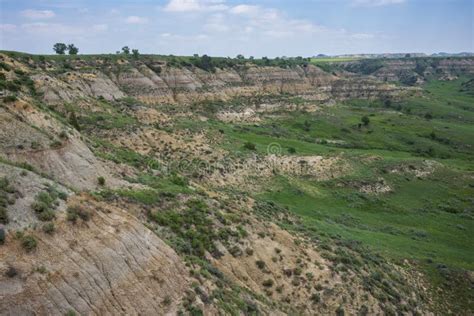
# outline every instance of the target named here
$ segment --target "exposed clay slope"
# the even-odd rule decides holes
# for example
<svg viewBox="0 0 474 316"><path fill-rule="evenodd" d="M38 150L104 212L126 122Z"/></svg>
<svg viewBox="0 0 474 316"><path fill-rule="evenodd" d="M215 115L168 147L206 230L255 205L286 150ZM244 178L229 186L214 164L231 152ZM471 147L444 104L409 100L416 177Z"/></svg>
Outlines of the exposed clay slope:
<svg viewBox="0 0 474 316"><path fill-rule="evenodd" d="M49 61L37 66L34 61L19 61L0 53L0 59L22 69L30 74L43 101L49 104L71 103L81 99L101 97L108 100L112 100L130 96L149 104L158 103L190 103L203 100L226 99L242 95L246 96L261 93L297 93L308 94L310 99L327 101L333 98L342 99L354 97L369 98L388 94L397 95L402 89L390 84L383 84L371 78L365 78L363 82L356 78L342 74L336 76L311 65L290 68L268 67L259 67L250 64L234 68L216 69L214 74L195 67L179 68L169 66L164 62L159 62L159 67L139 61L120 59L114 62L99 58L95 61L69 60L66 70L60 62Z"/></svg>
<svg viewBox="0 0 474 316"><path fill-rule="evenodd" d="M13 203L7 206L7 212L9 220L7 228L10 232L19 229L30 228L42 224L36 215L31 206L34 202L37 195L51 187L68 195L73 194L70 190L49 179L46 179L33 172L27 171L23 169L0 163L0 178L6 178L15 191L14 196ZM61 199L57 199L58 204L55 208L55 213L64 213L67 204Z"/></svg>
<svg viewBox="0 0 474 316"><path fill-rule="evenodd" d="M52 116L44 112L27 102L19 101L0 109L0 123L2 127L0 134L0 156L5 159L21 163L26 163L47 174L64 185L79 189L94 189L97 185L97 178L103 175L111 186L120 186L126 184L113 176L114 172L103 162L93 155L77 131L59 122Z"/></svg>
<svg viewBox="0 0 474 316"><path fill-rule="evenodd" d="M69 311L74 311L82 315L125 314L175 314L181 298L188 285L186 279L187 273L181 260L174 251L127 212L104 204L92 202L86 196L69 202L75 204L81 204L84 209L93 213L90 221L73 224L62 219L57 222L56 233L52 236L39 232L32 232L38 241L37 249L29 253L21 249L20 242L13 240L13 233L8 236L9 242L0 248L0 310L7 314L17 314L63 315ZM4 273L11 267L17 270L17 275L9 277Z"/></svg>

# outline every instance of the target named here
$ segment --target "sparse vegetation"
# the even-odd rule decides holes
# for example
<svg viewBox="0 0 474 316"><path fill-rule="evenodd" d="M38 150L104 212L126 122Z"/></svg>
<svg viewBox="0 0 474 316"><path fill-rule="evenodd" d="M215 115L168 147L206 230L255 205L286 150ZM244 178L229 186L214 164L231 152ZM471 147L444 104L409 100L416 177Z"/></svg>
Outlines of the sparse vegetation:
<svg viewBox="0 0 474 316"><path fill-rule="evenodd" d="M5 229L2 227L0 227L0 245L3 245L5 242L6 236Z"/></svg>
<svg viewBox="0 0 474 316"><path fill-rule="evenodd" d="M57 189L49 185L46 190L42 191L35 196L35 200L32 204L31 207L35 212L39 220L44 221L49 221L55 218L55 214L54 210L59 204L58 200L59 195Z"/></svg>
<svg viewBox="0 0 474 316"><path fill-rule="evenodd" d="M264 287L271 287L275 284L274 283L273 279L269 279L265 280L262 284Z"/></svg>
<svg viewBox="0 0 474 316"><path fill-rule="evenodd" d="M50 234L50 235L54 233L55 229L55 226L53 222L51 222L44 224L42 227L43 232L47 233L45 234Z"/></svg>
<svg viewBox="0 0 474 316"><path fill-rule="evenodd" d="M244 148L248 150L252 150L252 151L256 150L256 145L253 143L249 142L245 142L244 144Z"/></svg>
<svg viewBox="0 0 474 316"><path fill-rule="evenodd" d="M69 206L66 211L67 215L67 220L73 223L76 223L78 219L80 219L84 221L89 221L91 217L91 213L82 206L80 205L76 205L74 206Z"/></svg>
<svg viewBox="0 0 474 316"><path fill-rule="evenodd" d="M35 237L31 235L23 235L20 240L21 242L22 247L28 252L31 252L37 248L37 241Z"/></svg>
<svg viewBox="0 0 474 316"><path fill-rule="evenodd" d="M95 229L101 222L85 224L94 213L96 203L106 207L97 209L105 214L117 208L130 209L134 216L178 253L190 272L190 286L179 308L186 313L202 315L201 302L229 315L267 313L267 306L291 315L314 309L323 314L329 308L339 316L348 313L371 314L376 302L385 314L414 314L428 311L427 305L436 312L461 314L470 304L470 285L464 276L473 269L472 224L473 215L472 150L474 144L472 79L457 73L458 80L438 81L436 61L408 57L413 67L389 73L384 59L354 60L319 58L217 58L206 55L188 57L147 55L125 46L117 55L97 56L69 56L58 46L60 56L26 56L22 61L25 71L9 65L9 53L2 54L0 88L6 92L3 106L10 111L9 96L21 96L13 109L18 112L25 106L25 112L11 118L32 130L22 143L6 147L9 156L30 153L28 161L52 154L57 155L82 141L111 173L86 173L87 182L98 191L69 199L66 215L71 230ZM116 98L105 93L100 98L88 94L76 102L47 102L33 93L34 84L29 76L45 74L55 82L70 76L80 77L90 72L98 75L88 83L111 78L128 97ZM52 220L68 195L51 186L43 186L31 206L41 223L27 228L48 242L57 240L64 231L64 223ZM32 188L17 192L6 179L0 179L0 225L24 225L17 219L15 199ZM184 74L190 78L197 73L201 84L192 93L185 88L170 88L168 101L163 101L148 81ZM34 170L29 164L8 164L29 169L10 181L18 184L40 177L58 181L76 191L73 176L57 177L58 169ZM28 252L39 246L34 236L19 232L16 239ZM220 116L225 110L239 114L253 108L251 116L228 121ZM331 106L314 98L326 84ZM294 235L283 244L277 228L266 223L274 223ZM245 286L241 288L227 278L228 266ZM163 309L175 309L171 296L161 297ZM225 93L229 87L236 95L241 87L249 95L230 97ZM370 86L370 95L360 92L362 99L351 98L366 85ZM248 89L257 73L261 90ZM282 67L267 74L254 66ZM253 281L263 289L263 296L251 292ZM323 84L310 80L310 70L321 76ZM230 67L233 77L243 79L228 82L224 79ZM144 88L139 77L145 73L150 87ZM286 71L297 71L295 79L285 79ZM279 146L278 156L266 149L275 144ZM34 118L27 117L26 105L34 109ZM314 261L311 252L316 250L323 260ZM74 157L60 162L65 166L76 162ZM5 230L0 228L0 244L5 242ZM294 83L304 76L308 78L301 87ZM218 88L207 82L221 77ZM240 260L246 264L237 269L232 265ZM131 184L116 188L117 180ZM331 277L342 281L335 285L328 281ZM164 282L153 270L153 280ZM70 83L71 96L78 89ZM424 288L419 288L417 277L422 279ZM122 227L115 227L117 234L123 234ZM270 247L261 253L261 244ZM310 84L311 91L300 91ZM189 106L178 105L184 99ZM339 91L344 97L334 97Z"/></svg>

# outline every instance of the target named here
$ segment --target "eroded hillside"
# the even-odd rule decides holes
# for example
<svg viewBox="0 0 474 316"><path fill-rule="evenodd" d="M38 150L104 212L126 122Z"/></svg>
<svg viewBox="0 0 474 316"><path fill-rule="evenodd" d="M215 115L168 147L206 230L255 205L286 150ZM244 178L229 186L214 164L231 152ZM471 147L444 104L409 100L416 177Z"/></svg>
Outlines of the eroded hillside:
<svg viewBox="0 0 474 316"><path fill-rule="evenodd" d="M0 57L2 97L0 109L0 290L0 310L6 314L223 314L435 314L472 312L473 260L472 256L473 206L473 95L469 84L472 80L474 59L434 60L364 61L317 66L306 62L287 66L265 66L245 60L207 69L169 57L141 56L136 59L119 55L65 57L2 53Z"/></svg>

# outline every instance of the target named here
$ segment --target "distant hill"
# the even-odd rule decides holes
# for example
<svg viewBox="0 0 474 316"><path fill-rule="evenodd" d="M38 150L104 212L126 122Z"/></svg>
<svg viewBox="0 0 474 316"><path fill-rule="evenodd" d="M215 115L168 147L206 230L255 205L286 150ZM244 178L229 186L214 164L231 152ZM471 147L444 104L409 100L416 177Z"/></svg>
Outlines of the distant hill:
<svg viewBox="0 0 474 316"><path fill-rule="evenodd" d="M470 52L450 53L440 52L429 55L424 53L391 53L369 54L348 54L329 56L330 55L319 54L312 58L325 58L329 57L336 58L345 58L343 59L350 58L358 59L379 58L395 58L393 59L399 58L422 57L469 57L474 56L474 53Z"/></svg>

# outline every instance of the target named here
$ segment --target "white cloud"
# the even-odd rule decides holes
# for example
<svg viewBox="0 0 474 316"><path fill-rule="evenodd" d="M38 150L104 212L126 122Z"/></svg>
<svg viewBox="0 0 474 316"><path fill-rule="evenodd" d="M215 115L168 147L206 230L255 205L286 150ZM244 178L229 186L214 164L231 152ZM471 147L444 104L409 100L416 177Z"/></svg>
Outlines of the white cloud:
<svg viewBox="0 0 474 316"><path fill-rule="evenodd" d="M106 24L95 24L97 25L93 25L92 28L95 31L101 32L109 30L108 29L108 25Z"/></svg>
<svg viewBox="0 0 474 316"><path fill-rule="evenodd" d="M230 11L231 13L236 14L255 14L258 12L259 8L259 6L255 5L247 5L241 4L243 5L238 5L231 8Z"/></svg>
<svg viewBox="0 0 474 316"><path fill-rule="evenodd" d="M20 26L22 31L26 33L37 35L43 35L49 37L62 36L81 37L98 33L103 32L108 30L108 24L99 24L88 26L75 26L56 23L51 23L37 22L35 23L25 23Z"/></svg>
<svg viewBox="0 0 474 316"><path fill-rule="evenodd" d="M4 32L15 31L17 29L16 25L12 24L0 24L0 31Z"/></svg>
<svg viewBox="0 0 474 316"><path fill-rule="evenodd" d="M356 39L371 39L375 37L373 34L361 33L355 33L357 34L353 34L352 37Z"/></svg>
<svg viewBox="0 0 474 316"><path fill-rule="evenodd" d="M80 35L84 32L83 28L64 25L63 24L38 22L36 23L31 23L21 24L21 28L26 32L34 34L57 35Z"/></svg>
<svg viewBox="0 0 474 316"><path fill-rule="evenodd" d="M128 16L125 20L126 23L129 24L144 24L148 23L148 19L144 17L134 16Z"/></svg>
<svg viewBox="0 0 474 316"><path fill-rule="evenodd" d="M230 27L227 25L226 20L226 15L218 13L211 16L204 25L204 29L207 31L212 32L226 32L230 30Z"/></svg>
<svg viewBox="0 0 474 316"><path fill-rule="evenodd" d="M224 4L226 2L223 0L170 0L164 8L165 11L170 12L182 12L205 11L220 11L228 9L228 6Z"/></svg>
<svg viewBox="0 0 474 316"><path fill-rule="evenodd" d="M56 15L55 14L53 11L49 10L37 10L30 9L22 11L21 10L21 15L24 17L31 19L47 19L52 18Z"/></svg>
<svg viewBox="0 0 474 316"><path fill-rule="evenodd" d="M383 6L395 4L400 4L405 2L407 0L353 0L353 5L358 6L368 6L370 7Z"/></svg>

